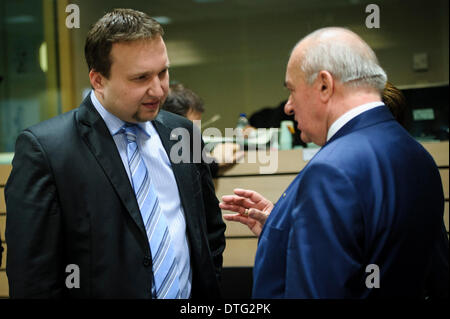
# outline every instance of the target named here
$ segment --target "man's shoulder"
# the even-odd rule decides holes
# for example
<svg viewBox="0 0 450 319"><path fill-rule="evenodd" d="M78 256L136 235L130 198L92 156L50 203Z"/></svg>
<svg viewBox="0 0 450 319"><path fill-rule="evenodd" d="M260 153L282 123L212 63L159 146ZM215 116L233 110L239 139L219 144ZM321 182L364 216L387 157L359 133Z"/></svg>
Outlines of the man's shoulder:
<svg viewBox="0 0 450 319"><path fill-rule="evenodd" d="M344 170L363 170L369 168L373 168L373 165L390 165L392 166L399 165L407 160L409 164L416 163L425 163L432 164L432 159L430 155L418 141L417 141L405 130L396 122L385 122L372 126L351 132L334 140L330 143L324 146L314 159L315 163L326 163L337 168Z"/></svg>
<svg viewBox="0 0 450 319"><path fill-rule="evenodd" d="M37 137L53 136L54 137L59 136L64 137L63 134L75 126L75 117L78 109L75 109L59 115L44 121L36 124L29 127L25 130L30 132Z"/></svg>

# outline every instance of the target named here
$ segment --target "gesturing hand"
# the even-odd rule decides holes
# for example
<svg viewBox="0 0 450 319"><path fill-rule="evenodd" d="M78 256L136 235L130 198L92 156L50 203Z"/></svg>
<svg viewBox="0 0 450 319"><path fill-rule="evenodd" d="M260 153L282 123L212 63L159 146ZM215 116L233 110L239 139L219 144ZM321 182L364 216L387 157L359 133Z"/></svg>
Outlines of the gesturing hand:
<svg viewBox="0 0 450 319"><path fill-rule="evenodd" d="M230 214L224 215L224 219L230 221L236 221L248 226L249 229L257 236L259 236L266 220L274 206L271 202L258 193L252 190L238 189L234 189L235 195L226 195L222 197L222 201L219 205L221 209L233 211L238 214Z"/></svg>

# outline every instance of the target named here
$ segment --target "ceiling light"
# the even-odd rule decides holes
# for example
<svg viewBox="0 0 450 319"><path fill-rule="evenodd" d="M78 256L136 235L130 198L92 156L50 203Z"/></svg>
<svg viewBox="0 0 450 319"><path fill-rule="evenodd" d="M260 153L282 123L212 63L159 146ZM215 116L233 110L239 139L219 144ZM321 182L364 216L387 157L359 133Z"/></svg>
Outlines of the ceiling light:
<svg viewBox="0 0 450 319"><path fill-rule="evenodd" d="M40 68L41 68L43 72L47 72L48 68L48 64L47 49L47 43L43 41L39 49L39 60Z"/></svg>

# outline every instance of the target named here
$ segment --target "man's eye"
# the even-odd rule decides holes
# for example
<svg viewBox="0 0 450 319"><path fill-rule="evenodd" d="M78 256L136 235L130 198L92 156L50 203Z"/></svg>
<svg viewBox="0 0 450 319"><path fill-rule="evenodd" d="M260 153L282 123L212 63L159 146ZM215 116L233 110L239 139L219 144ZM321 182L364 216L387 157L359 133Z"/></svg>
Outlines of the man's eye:
<svg viewBox="0 0 450 319"><path fill-rule="evenodd" d="M144 80L148 77L144 75L137 77L134 79L140 81L140 80Z"/></svg>

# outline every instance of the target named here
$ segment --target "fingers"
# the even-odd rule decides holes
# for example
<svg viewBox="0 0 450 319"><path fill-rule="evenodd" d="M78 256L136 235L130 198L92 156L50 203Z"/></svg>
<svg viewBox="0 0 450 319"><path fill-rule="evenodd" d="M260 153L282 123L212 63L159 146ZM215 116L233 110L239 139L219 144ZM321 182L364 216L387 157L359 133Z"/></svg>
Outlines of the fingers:
<svg viewBox="0 0 450 319"><path fill-rule="evenodd" d="M225 204L232 205L241 206L245 209L246 208L251 208L256 206L256 203L246 198L234 195L225 195L223 196L222 197L222 202Z"/></svg>
<svg viewBox="0 0 450 319"><path fill-rule="evenodd" d="M219 206L222 209L236 212L240 214L244 214L246 208L241 205L237 205L222 203L220 203Z"/></svg>
<svg viewBox="0 0 450 319"><path fill-rule="evenodd" d="M224 214L223 217L225 220L230 221L239 222L245 225L248 225L248 220L249 220L247 216L244 216L240 214Z"/></svg>
<svg viewBox="0 0 450 319"><path fill-rule="evenodd" d="M257 203L261 201L267 201L267 199L265 198L260 194L255 191L237 188L235 190L234 188L234 193L239 196L244 197L249 199L255 203Z"/></svg>
<svg viewBox="0 0 450 319"><path fill-rule="evenodd" d="M238 221L242 219L242 215L238 214L224 214L223 217L225 220L232 221Z"/></svg>
<svg viewBox="0 0 450 319"><path fill-rule="evenodd" d="M249 190L237 188L233 190L236 195L228 195L222 196L222 202L219 206L223 209L233 211L241 214L245 213L245 209L255 208L260 211L264 211L270 213L273 207L273 204L258 193L252 190Z"/></svg>
<svg viewBox="0 0 450 319"><path fill-rule="evenodd" d="M234 203L239 197L235 195L226 195L222 196L222 201L223 201L227 203Z"/></svg>
<svg viewBox="0 0 450 319"><path fill-rule="evenodd" d="M248 212L248 216L256 220L263 225L266 221L269 215L269 214L253 208L250 208Z"/></svg>

